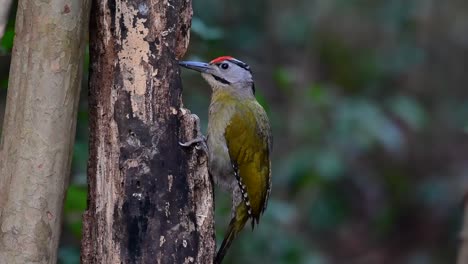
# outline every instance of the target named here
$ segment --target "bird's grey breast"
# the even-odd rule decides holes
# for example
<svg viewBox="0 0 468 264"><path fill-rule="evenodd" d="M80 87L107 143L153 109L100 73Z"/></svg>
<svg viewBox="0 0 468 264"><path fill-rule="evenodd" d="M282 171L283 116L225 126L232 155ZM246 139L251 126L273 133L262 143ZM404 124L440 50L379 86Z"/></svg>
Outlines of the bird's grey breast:
<svg viewBox="0 0 468 264"><path fill-rule="evenodd" d="M228 191L232 191L233 185L237 185L233 170L228 148L225 137L225 130L232 116L232 110L229 105L219 104L210 104L210 110L208 126L208 133L207 142L209 153L209 169L211 174L214 178L216 184Z"/></svg>

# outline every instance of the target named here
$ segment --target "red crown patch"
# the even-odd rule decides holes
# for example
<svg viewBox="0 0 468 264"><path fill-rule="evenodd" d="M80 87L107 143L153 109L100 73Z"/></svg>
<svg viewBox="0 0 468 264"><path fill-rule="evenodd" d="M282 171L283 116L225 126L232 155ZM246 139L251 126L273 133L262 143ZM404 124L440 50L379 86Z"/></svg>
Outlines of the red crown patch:
<svg viewBox="0 0 468 264"><path fill-rule="evenodd" d="M210 60L210 64L213 64L221 62L225 60L233 59L233 57L231 56L222 56L217 58L216 58L211 61Z"/></svg>

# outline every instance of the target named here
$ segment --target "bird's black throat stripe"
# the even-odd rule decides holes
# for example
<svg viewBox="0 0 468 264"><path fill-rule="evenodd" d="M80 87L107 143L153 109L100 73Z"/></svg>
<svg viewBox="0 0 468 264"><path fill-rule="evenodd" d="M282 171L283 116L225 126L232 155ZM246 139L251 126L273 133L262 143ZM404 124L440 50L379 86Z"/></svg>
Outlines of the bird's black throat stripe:
<svg viewBox="0 0 468 264"><path fill-rule="evenodd" d="M224 84L225 84L229 85L230 83L229 81L225 80L226 79L220 77L213 74L212 73L213 78L218 81Z"/></svg>

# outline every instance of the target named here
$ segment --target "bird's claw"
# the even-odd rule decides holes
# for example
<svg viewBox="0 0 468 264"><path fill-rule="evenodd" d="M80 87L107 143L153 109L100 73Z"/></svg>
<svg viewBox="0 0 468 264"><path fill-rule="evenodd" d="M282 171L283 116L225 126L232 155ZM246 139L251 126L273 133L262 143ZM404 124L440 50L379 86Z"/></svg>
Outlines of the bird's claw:
<svg viewBox="0 0 468 264"><path fill-rule="evenodd" d="M179 146L180 145L184 147L189 147L195 144L198 144L194 147L198 150L202 149L205 150L207 149L206 140L205 135L204 137L203 135L196 138L186 142L179 142ZM200 143L202 144L199 144Z"/></svg>
<svg viewBox="0 0 468 264"><path fill-rule="evenodd" d="M193 145L193 144L197 144L202 142L206 142L206 138L204 136L200 136L196 138L188 141L186 142L179 142L179 146L180 145L184 147L189 147Z"/></svg>

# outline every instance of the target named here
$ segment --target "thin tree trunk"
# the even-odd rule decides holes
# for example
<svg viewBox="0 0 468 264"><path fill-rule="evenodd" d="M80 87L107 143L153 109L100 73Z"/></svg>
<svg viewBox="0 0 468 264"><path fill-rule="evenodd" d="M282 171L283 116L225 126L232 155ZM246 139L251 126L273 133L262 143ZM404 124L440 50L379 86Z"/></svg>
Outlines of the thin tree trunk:
<svg viewBox="0 0 468 264"><path fill-rule="evenodd" d="M81 83L83 54L89 14L89 1L81 0L54 1L50 4L39 0L24 0L19 2L15 29L16 33L12 55L6 110L0 147L0 263L56 263L61 223L61 213L70 170L76 123L76 117Z"/></svg>
<svg viewBox="0 0 468 264"><path fill-rule="evenodd" d="M213 198L211 183L208 176L204 152L193 148L182 148L178 143L196 137L198 119L182 108L181 95L181 84L177 60L183 56L188 45L190 24L192 12L190 0L138 0L118 1L93 1L90 41L91 68L90 81L90 156L88 168L89 193L88 198L88 209L85 213L82 246L82 263L211 263L214 255L215 245L213 227Z"/></svg>

